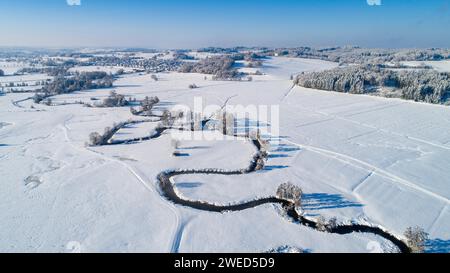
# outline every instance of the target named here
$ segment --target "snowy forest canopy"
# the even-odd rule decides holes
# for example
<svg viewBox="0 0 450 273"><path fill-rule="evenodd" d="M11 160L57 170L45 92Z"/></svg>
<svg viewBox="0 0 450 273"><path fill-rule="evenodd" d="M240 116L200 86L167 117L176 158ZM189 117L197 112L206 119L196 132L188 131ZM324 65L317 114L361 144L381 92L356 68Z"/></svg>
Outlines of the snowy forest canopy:
<svg viewBox="0 0 450 273"><path fill-rule="evenodd" d="M382 66L372 65L360 65L356 66L341 67L321 72L303 73L297 76L295 80L296 84L302 87L341 92L357 94L374 94L389 97L399 97L405 99L430 103L450 105L450 73L442 73L432 70L400 70L386 69Z"/></svg>
<svg viewBox="0 0 450 273"><path fill-rule="evenodd" d="M342 64L374 64L395 63L407 61L434 61L450 59L450 49L437 49L439 48L423 49L372 49L356 47L342 47L324 48L320 49L308 47L299 47L297 48L293 48L266 50L263 51L266 56L280 56L304 58L318 59L335 62Z"/></svg>

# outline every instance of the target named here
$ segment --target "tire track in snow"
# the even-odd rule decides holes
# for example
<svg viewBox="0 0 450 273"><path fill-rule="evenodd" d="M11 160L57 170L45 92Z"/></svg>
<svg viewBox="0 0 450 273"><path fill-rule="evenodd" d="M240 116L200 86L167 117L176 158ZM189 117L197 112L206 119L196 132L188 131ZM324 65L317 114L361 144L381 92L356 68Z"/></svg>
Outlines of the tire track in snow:
<svg viewBox="0 0 450 273"><path fill-rule="evenodd" d="M377 127L366 123L353 120L346 117L339 116L326 113L322 111L312 110L314 109L307 109L321 115L322 115L336 119L342 120L362 126L367 128L374 129L376 133L376 131L389 134L400 137L408 139L424 144L438 148L446 150L450 150L450 147L445 145L436 143L423 139L415 137L405 134L398 133L393 131ZM378 108L363 112L349 115L349 117L370 112L372 112L389 108L393 108L407 103L405 102L401 103Z"/></svg>
<svg viewBox="0 0 450 273"><path fill-rule="evenodd" d="M365 177L355 186L353 187L352 192L353 193L357 193L358 189L370 179L375 173L373 171L371 172Z"/></svg>
<svg viewBox="0 0 450 273"><path fill-rule="evenodd" d="M146 189L151 192L160 197L160 201L174 213L176 222L175 227L173 234L174 242L176 239L181 225L180 216L175 206L172 204L165 202L164 198L152 187L148 185L143 177L136 172L133 168L124 162L120 160L109 157L99 152L86 148L81 148L75 145L70 139L68 135L69 127L68 129L67 122L75 117L72 114L69 119L65 120L63 125L61 127L64 133L66 141L75 149L84 152L88 152L97 156L107 161L113 162L117 163L121 165L133 175ZM173 242L172 245L168 248L170 252L173 247Z"/></svg>
<svg viewBox="0 0 450 273"><path fill-rule="evenodd" d="M434 231L435 229L435 227L440 218L443 216L446 211L448 207L448 205L445 205L440 212L433 222L430 226L430 233Z"/></svg>
<svg viewBox="0 0 450 273"><path fill-rule="evenodd" d="M409 181L384 170L373 165L350 156L335 152L329 150L307 145L299 144L288 140L284 140L287 142L300 148L312 151L325 156L336 159L340 161L361 169L370 171L385 178L387 178L391 181L408 187L414 190L425 194L435 198L449 204L449 199L436 193L429 190L423 188Z"/></svg>

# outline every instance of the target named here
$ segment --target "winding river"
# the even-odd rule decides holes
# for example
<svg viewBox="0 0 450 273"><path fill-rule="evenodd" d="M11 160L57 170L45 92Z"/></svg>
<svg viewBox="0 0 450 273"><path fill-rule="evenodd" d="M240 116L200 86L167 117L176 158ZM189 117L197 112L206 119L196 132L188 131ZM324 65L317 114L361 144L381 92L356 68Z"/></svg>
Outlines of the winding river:
<svg viewBox="0 0 450 273"><path fill-rule="evenodd" d="M368 233L376 235L388 240L398 248L401 253L410 253L411 251L406 243L387 231L381 228L373 226L359 224L339 225L332 227L328 226L325 231L320 229L318 223L297 213L293 202L275 197L264 198L238 204L230 205L217 205L201 201L196 201L185 199L177 194L172 179L178 176L183 175L201 174L208 175L223 175L230 176L245 175L250 173L257 172L257 161L262 158L261 148L262 144L257 140L251 140L258 151L254 156L249 166L239 170L229 171L213 169L183 170L166 170L161 172L157 177L158 185L164 197L175 204L198 210L219 213L242 211L267 204L277 204L282 206L288 216L296 223L316 230L319 232L325 232L342 235L354 233ZM158 138L167 130L185 130L183 129L168 126L159 128L151 135L146 137L117 141L109 141L113 136L112 134L104 143L98 146L107 145L117 145L130 143ZM148 122L156 122L154 121L145 121Z"/></svg>

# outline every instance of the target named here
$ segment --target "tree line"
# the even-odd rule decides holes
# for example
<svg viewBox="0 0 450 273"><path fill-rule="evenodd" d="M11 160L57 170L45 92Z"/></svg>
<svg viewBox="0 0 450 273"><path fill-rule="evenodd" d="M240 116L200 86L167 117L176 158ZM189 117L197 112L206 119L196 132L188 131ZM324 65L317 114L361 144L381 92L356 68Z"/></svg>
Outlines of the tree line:
<svg viewBox="0 0 450 273"><path fill-rule="evenodd" d="M230 56L219 56L209 57L200 61L196 63L185 62L180 68L178 72L185 73L195 73L208 74L213 75L213 80L233 80L240 79L243 75L234 68L235 60Z"/></svg>
<svg viewBox="0 0 450 273"><path fill-rule="evenodd" d="M262 55L271 56L284 56L302 58L318 59L345 64L389 63L395 63L407 61L434 61L450 59L450 49L441 49L437 48L425 49L371 49L346 46L348 47L315 48L309 47L285 48L265 50Z"/></svg>
<svg viewBox="0 0 450 273"><path fill-rule="evenodd" d="M83 73L77 73L73 76L66 77L62 76L58 76L51 82L39 90L37 92L34 97L34 102L39 103L46 98L57 95L71 93L77 91L87 90L91 89L108 88L113 87L114 77L106 72L85 72Z"/></svg>
<svg viewBox="0 0 450 273"><path fill-rule="evenodd" d="M442 73L432 70L399 70L385 69L376 65L361 65L355 66L342 67L320 72L307 73L303 73L297 76L294 83L303 87L323 90L357 94L373 94L388 97L399 97L404 99L437 104L450 104L450 73Z"/></svg>

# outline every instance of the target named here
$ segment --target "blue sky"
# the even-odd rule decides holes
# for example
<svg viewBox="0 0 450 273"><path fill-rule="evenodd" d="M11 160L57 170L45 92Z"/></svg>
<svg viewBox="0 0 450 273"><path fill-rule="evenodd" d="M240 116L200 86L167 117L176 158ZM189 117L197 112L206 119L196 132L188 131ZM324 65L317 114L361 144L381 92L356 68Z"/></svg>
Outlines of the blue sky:
<svg viewBox="0 0 450 273"><path fill-rule="evenodd" d="M226 46L245 45L286 47L301 46L317 46L358 45L366 47L450 47L450 0L381 0L382 5L369 6L366 0L158 0L81 0L81 6L69 6L66 0L0 0L0 46L45 46L56 47L103 46L173 48L193 48L207 46ZM376 2L380 0L368 0Z"/></svg>

